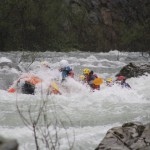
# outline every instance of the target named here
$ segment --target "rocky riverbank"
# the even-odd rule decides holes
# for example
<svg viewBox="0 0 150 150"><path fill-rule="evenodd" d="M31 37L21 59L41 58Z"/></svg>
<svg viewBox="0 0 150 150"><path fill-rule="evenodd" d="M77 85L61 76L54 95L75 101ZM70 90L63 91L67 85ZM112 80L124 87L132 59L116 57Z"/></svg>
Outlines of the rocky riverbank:
<svg viewBox="0 0 150 150"><path fill-rule="evenodd" d="M125 76L126 78L137 77L143 75L147 73L150 73L150 65L149 64L145 64L140 66L138 66L132 63L127 64L129 65L124 66L116 76Z"/></svg>
<svg viewBox="0 0 150 150"><path fill-rule="evenodd" d="M116 127L109 130L108 131L105 136L104 138L99 145L95 150L150 150L150 123L143 125L142 123L138 122L131 122L123 124L121 127Z"/></svg>
<svg viewBox="0 0 150 150"><path fill-rule="evenodd" d="M18 150L18 142L16 140L12 139L6 139L0 136L0 150Z"/></svg>

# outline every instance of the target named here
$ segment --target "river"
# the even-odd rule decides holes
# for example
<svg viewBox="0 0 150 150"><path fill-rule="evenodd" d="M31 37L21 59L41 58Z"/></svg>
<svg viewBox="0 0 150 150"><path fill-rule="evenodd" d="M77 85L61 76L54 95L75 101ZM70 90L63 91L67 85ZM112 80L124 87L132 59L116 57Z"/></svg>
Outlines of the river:
<svg viewBox="0 0 150 150"><path fill-rule="evenodd" d="M118 51L111 51L108 53L103 53L81 52L70 52L66 53L62 52L47 52L33 53L27 52L24 54L21 52L0 53L1 58L9 59L16 63L20 62L20 66L25 69L28 65L28 70L31 71L36 72L40 61L48 61L52 69L59 69L59 60L65 59L69 61L70 66L74 69L75 75L75 80L69 80L68 82L69 92L65 92L61 95L55 95L47 97L38 93L34 95L27 95L19 93L14 94L10 93L3 89L0 90L0 134L7 138L14 138L18 140L19 144L19 150L34 150L35 148L33 133L28 127L24 125L19 115L16 106L16 102L26 118L30 106L31 108L31 113L36 116L37 111L36 107L43 99L47 99L47 111L48 117L51 121L50 130L54 135L54 130L55 116L59 120L57 124L59 141L60 145L59 150L69 150L67 136L71 144L73 143L73 150L94 150L100 142L108 130L113 127L121 125L126 122L135 121L139 121L145 123L149 122L150 118L150 75L142 76L141 77L128 79L127 82L131 85L132 89L131 90L123 89L119 86L107 87L103 84L100 91L92 92L85 86L78 82L79 76L84 68L88 68L94 71L96 74L104 79L111 77L115 80L115 75L122 67L130 62L138 64L150 63L150 59L142 57L140 53L120 53L118 58ZM40 142L41 149L43 150L44 146ZM0 84L5 83L0 80ZM43 76L44 79L49 77ZM42 72L39 73L42 77ZM34 63L30 63L34 60Z"/></svg>

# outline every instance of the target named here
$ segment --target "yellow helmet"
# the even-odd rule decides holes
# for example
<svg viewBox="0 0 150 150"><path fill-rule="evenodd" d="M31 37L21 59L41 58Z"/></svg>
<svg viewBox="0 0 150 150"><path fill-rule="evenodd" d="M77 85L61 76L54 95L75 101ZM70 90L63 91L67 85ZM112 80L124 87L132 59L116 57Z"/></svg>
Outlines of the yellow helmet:
<svg viewBox="0 0 150 150"><path fill-rule="evenodd" d="M107 78L106 82L112 82L114 80L111 78Z"/></svg>
<svg viewBox="0 0 150 150"><path fill-rule="evenodd" d="M87 74L87 76L90 72L91 71L87 68L83 70L83 74Z"/></svg>
<svg viewBox="0 0 150 150"><path fill-rule="evenodd" d="M85 78L85 76L84 75L80 75L79 79L80 77L80 80L84 80Z"/></svg>

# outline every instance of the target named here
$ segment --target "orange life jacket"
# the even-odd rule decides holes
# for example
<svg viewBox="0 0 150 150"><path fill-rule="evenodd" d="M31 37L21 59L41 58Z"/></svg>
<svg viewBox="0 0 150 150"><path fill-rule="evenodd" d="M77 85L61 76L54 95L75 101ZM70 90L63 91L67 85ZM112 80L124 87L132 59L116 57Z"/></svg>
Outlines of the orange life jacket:
<svg viewBox="0 0 150 150"><path fill-rule="evenodd" d="M93 89L100 90L100 85L94 85L93 83L92 87Z"/></svg>
<svg viewBox="0 0 150 150"><path fill-rule="evenodd" d="M38 77L34 76L32 76L32 77L26 80L28 82L34 85L38 84L39 83L43 81Z"/></svg>

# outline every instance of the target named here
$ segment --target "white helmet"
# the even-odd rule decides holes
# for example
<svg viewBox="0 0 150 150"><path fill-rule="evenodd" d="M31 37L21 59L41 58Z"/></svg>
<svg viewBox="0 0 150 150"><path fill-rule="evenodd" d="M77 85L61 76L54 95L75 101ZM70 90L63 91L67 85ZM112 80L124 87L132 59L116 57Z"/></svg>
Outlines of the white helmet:
<svg viewBox="0 0 150 150"><path fill-rule="evenodd" d="M43 61L42 63L41 61L41 65L45 67L48 67L49 69L50 65L47 61Z"/></svg>
<svg viewBox="0 0 150 150"><path fill-rule="evenodd" d="M60 67L62 68L67 67L69 63L68 62L67 60L61 60L60 63Z"/></svg>

